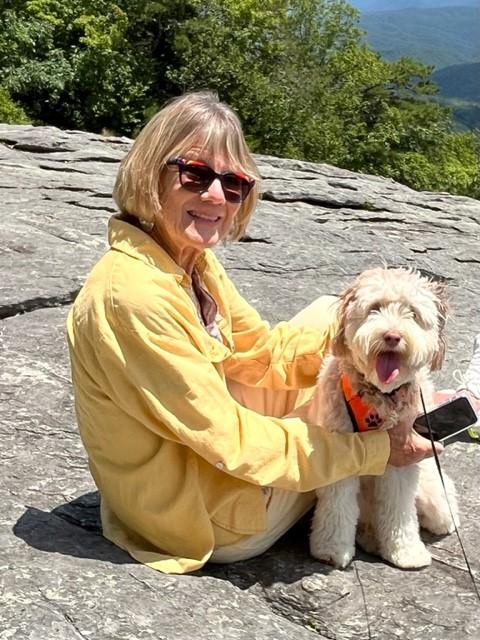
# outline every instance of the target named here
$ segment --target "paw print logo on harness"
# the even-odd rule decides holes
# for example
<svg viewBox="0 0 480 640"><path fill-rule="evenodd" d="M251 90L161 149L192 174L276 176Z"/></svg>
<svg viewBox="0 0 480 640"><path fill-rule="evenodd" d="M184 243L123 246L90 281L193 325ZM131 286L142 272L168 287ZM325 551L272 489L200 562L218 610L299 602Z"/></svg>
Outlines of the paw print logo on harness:
<svg viewBox="0 0 480 640"><path fill-rule="evenodd" d="M374 406L370 405L364 401L360 394L354 393L349 379L346 374L342 374L340 381L342 390L349 415L355 431L361 432L378 429L383 425L383 420L378 413Z"/></svg>
<svg viewBox="0 0 480 640"><path fill-rule="evenodd" d="M375 412L370 413L364 417L364 421L367 429L376 429L380 428L383 423L383 419Z"/></svg>

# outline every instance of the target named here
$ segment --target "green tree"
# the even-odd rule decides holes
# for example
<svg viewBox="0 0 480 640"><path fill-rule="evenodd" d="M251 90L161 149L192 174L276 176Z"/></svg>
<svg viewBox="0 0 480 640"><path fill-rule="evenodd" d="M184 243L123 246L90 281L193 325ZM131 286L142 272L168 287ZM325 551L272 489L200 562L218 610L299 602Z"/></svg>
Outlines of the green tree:
<svg viewBox="0 0 480 640"><path fill-rule="evenodd" d="M192 90L212 88L240 114L251 147L256 152L329 163L355 170L390 176L415 188L447 190L468 195L478 194L479 146L475 134L454 134L450 112L431 99L436 90L431 81L431 69L407 58L392 63L384 61L363 43L357 12L343 0L234 0L68 0L4 0L0 16L0 81L8 100L21 106L32 120L64 127L133 134L168 97ZM11 105L8 118L16 117Z"/></svg>
<svg viewBox="0 0 480 640"><path fill-rule="evenodd" d="M0 122L6 123L27 124L30 122L23 109L12 100L6 90L0 87Z"/></svg>
<svg viewBox="0 0 480 640"><path fill-rule="evenodd" d="M259 3L248 0L195 0L192 4L196 9L195 15L178 25L175 41L175 47L180 64L171 65L166 76L182 91L209 88L216 89L222 98L236 108L244 124L248 140L254 150L272 154L284 154L297 157L302 156L303 123L305 114L310 108L310 83L328 62L329 57L339 48L357 40L360 34L355 25L356 12L341 0L312 2L305 0L269 0Z"/></svg>
<svg viewBox="0 0 480 640"><path fill-rule="evenodd" d="M356 12L343 1L266 0L260 4L249 0L201 0L191 3L197 8L194 16L178 25L175 44L180 63L170 67L168 76L180 91L213 88L240 113L251 148L259 152L335 164L349 169L387 175L417 188L438 188L473 195L479 166L478 148L472 135L460 137L452 133L452 121L449 111L428 99L437 91L431 80L431 68L406 58L394 63L386 62L362 43Z"/></svg>
<svg viewBox="0 0 480 640"><path fill-rule="evenodd" d="M58 125L98 131L105 127L121 133L132 133L144 122L144 110L152 103L151 90L156 84L164 48L168 47L169 21L162 22L162 17L180 14L184 2L153 2L145 0L73 0L11 0L0 15L0 64L4 86L13 98L20 102L33 119ZM169 96L168 87L163 97Z"/></svg>

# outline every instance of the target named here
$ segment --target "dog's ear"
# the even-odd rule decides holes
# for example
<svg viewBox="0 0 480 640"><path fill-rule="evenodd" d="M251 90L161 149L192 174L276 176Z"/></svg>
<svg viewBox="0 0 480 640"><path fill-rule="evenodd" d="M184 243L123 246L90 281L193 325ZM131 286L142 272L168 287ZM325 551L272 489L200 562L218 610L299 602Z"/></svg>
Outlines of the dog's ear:
<svg viewBox="0 0 480 640"><path fill-rule="evenodd" d="M356 290L356 286L352 285L341 294L339 298L339 304L337 312L337 330L331 344L331 353L337 357L346 357L348 349L345 338L345 331L347 312L348 307L355 297Z"/></svg>
<svg viewBox="0 0 480 640"><path fill-rule="evenodd" d="M446 288L444 284L439 282L435 282L430 284L436 297L436 301L438 316L438 324L439 328L438 345L437 350L432 360L431 367L432 372L441 368L445 356L447 343L446 344L445 326L449 310L446 292Z"/></svg>

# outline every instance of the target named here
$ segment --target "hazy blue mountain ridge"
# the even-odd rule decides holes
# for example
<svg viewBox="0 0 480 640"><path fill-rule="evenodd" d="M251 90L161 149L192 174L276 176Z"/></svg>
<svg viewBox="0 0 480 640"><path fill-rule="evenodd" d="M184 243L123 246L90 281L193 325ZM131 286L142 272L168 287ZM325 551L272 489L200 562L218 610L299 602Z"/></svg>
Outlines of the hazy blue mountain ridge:
<svg viewBox="0 0 480 640"><path fill-rule="evenodd" d="M434 65L437 69L453 65L480 61L480 8L470 7L448 7L432 9L407 9L361 14L360 25L365 29L367 42L374 49L380 52L385 59L393 60L403 56L413 57L427 64Z"/></svg>
<svg viewBox="0 0 480 640"><path fill-rule="evenodd" d="M439 87L443 96L450 98L458 98L464 100L476 101L480 102L480 62L472 63L460 65L454 65L437 70L432 74L432 78Z"/></svg>
<svg viewBox="0 0 480 640"><path fill-rule="evenodd" d="M480 0L349 0L350 4L363 12L390 11L405 9L426 9L444 7L456 7L460 6L471 7L480 7Z"/></svg>
<svg viewBox="0 0 480 640"><path fill-rule="evenodd" d="M452 108L456 125L460 130L480 128L480 0L468 3L472 6L465 6L468 0L445 0L450 6L439 7L441 0L427 0L415 2L404 0L394 2L389 0L358 0L351 3L361 9L383 9L375 12L360 13L360 24L366 32L366 39L370 47L377 51L387 60L394 60L404 56L409 56L434 67L432 78L439 87L437 99ZM415 8L405 8L412 4Z"/></svg>

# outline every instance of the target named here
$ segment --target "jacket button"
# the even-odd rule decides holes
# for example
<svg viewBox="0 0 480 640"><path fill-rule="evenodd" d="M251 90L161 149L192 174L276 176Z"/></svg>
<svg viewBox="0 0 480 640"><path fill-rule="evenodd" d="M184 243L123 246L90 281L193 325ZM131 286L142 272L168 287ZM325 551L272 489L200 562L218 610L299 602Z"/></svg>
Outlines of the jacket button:
<svg viewBox="0 0 480 640"><path fill-rule="evenodd" d="M220 461L215 464L215 467L220 470L224 470L225 466L223 462Z"/></svg>

